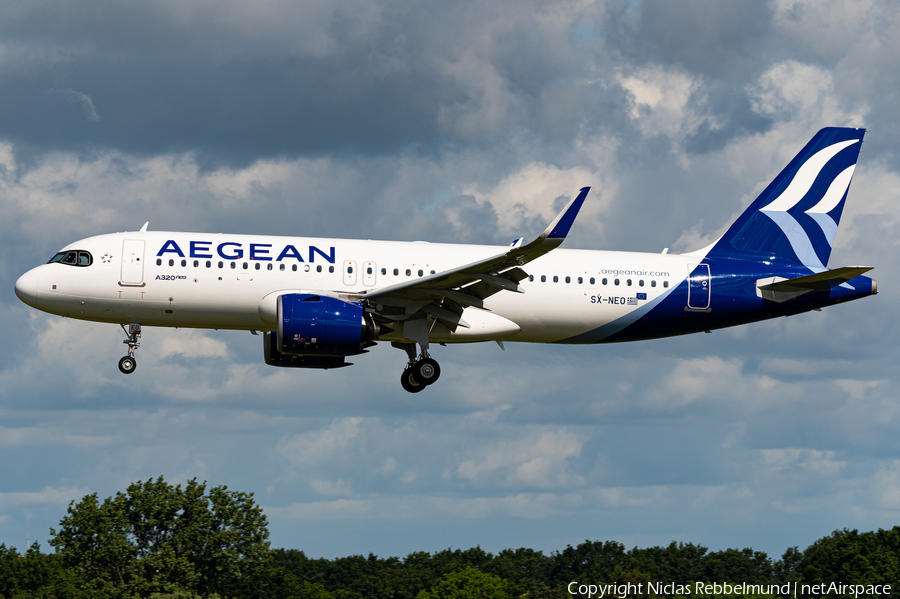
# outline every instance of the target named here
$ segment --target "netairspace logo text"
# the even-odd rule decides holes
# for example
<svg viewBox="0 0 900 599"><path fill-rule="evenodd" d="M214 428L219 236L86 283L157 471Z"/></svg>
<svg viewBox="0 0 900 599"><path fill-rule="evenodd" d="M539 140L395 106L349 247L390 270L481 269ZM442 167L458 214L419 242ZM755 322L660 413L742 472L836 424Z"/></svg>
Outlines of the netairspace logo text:
<svg viewBox="0 0 900 599"><path fill-rule="evenodd" d="M798 593L803 596L811 595L820 596L851 596L855 598L871 596L891 596L892 585L861 585L838 583L807 584L789 583L781 585L767 585L743 583L734 584L697 582L690 584L662 583L663 582L632 583L582 584L574 580L566 588L572 596L581 596L590 599L602 599L607 598L624 599L630 596L653 594L665 596L684 595L706 596L737 595L774 595L784 597L798 597Z"/></svg>

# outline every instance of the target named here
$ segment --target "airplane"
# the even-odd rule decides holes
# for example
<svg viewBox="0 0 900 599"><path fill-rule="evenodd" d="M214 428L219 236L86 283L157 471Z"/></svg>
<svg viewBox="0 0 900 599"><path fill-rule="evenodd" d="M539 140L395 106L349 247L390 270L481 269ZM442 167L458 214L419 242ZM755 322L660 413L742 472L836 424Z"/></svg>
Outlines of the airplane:
<svg viewBox="0 0 900 599"><path fill-rule="evenodd" d="M43 312L82 320L119 324L126 334L127 354L118 362L121 373L133 374L143 326L229 329L262 332L265 363L280 367L325 369L349 366L346 357L362 354L381 341L406 352L408 360L401 374L401 387L414 394L437 381L442 370L429 353L430 345L474 342L584 344L636 341L702 332L810 311L878 293L876 281L863 275L873 267L851 266L828 270L827 266L865 131L857 128L824 128L817 134L714 243L703 249L683 254L557 249L565 239L591 189L585 186L534 241L515 240L509 247L454 244L149 231L146 223L139 231L99 235L74 242L17 280L14 291L23 302Z"/></svg>

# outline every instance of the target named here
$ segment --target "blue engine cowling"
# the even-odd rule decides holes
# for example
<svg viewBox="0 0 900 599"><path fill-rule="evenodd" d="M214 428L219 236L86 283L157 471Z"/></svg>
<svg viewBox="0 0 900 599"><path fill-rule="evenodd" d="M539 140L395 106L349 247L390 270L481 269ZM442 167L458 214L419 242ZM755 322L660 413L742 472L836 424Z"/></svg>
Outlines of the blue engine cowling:
<svg viewBox="0 0 900 599"><path fill-rule="evenodd" d="M278 297L277 316L277 350L282 354L316 356L345 356L363 353L379 332L379 326L363 309L361 304L326 296L306 294L287 294Z"/></svg>

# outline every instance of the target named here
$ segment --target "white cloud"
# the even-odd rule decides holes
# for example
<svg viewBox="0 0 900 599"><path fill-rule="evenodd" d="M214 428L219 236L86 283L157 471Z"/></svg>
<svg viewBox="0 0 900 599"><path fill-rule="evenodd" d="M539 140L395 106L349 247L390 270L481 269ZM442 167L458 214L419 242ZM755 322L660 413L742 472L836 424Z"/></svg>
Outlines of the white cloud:
<svg viewBox="0 0 900 599"><path fill-rule="evenodd" d="M324 430L299 434L289 438L284 438L279 441L277 447L278 453L293 465L300 468L314 466L345 454L352 440L359 436L362 432L361 417L335 419L330 426Z"/></svg>
<svg viewBox="0 0 900 599"><path fill-rule="evenodd" d="M696 97L702 88L702 82L688 72L655 66L637 70L627 75L621 73L618 77L618 83L628 94L631 100L630 117L637 122L641 131L645 136L652 137L663 134L669 136L675 142L681 142L685 136L691 133L704 123L717 129L715 121L701 115L698 109L703 107L702 98Z"/></svg>
<svg viewBox="0 0 900 599"><path fill-rule="evenodd" d="M832 476L848 465L846 461L834 460L835 452L800 448L778 448L761 450L764 462L776 471L796 470L798 468L820 476Z"/></svg>
<svg viewBox="0 0 900 599"><path fill-rule="evenodd" d="M615 194L615 186L600 171L585 167L560 168L554 165L543 163L531 163L508 175L496 184L486 189L479 184L462 185L460 193L474 196L478 202L490 204L500 217L499 224L502 231L511 235L521 232L524 223L529 219L539 218L545 228L564 206L563 200L569 201L578 194L580 188L591 185L594 189L586 205L585 214L600 215L609 205ZM457 222L452 224L458 228L464 228L470 224ZM592 216L583 219L590 222ZM614 143L604 139L604 143ZM594 150L597 155L601 152Z"/></svg>
<svg viewBox="0 0 900 599"><path fill-rule="evenodd" d="M47 505L65 506L74 500L79 500L90 492L86 489L77 487L63 488L46 487L40 491L32 492L10 492L0 493L0 509L18 508Z"/></svg>
<svg viewBox="0 0 900 599"><path fill-rule="evenodd" d="M315 493L319 495L340 496L353 496L352 486L350 482L338 479L334 481L326 480L314 480L310 482L310 486Z"/></svg>
<svg viewBox="0 0 900 599"><path fill-rule="evenodd" d="M561 430L539 430L524 438L512 441L502 441L482 451L479 458L462 462L456 470L457 476L477 483L500 476L506 486L526 486L551 487L583 483L583 478L571 472L567 460L580 454L582 443L580 436L573 431Z"/></svg>
<svg viewBox="0 0 900 599"><path fill-rule="evenodd" d="M775 118L781 121L796 121L817 128L825 124L832 126L863 126L868 106L862 106L849 110L845 108L836 93L833 78L830 72L819 67L794 61L784 61L773 66L761 76L757 84L750 89L754 109L761 114Z"/></svg>
<svg viewBox="0 0 900 599"><path fill-rule="evenodd" d="M737 403L744 400L760 403L768 403L768 397L779 383L770 377L753 373L744 374L744 362L736 358L726 360L716 356L679 360L666 381L665 393L654 396L650 403L661 407L678 408L702 399L720 402ZM680 396L680 401L674 400L674 396ZM779 394L784 394L784 389Z"/></svg>
<svg viewBox="0 0 900 599"><path fill-rule="evenodd" d="M70 89L56 89L49 92L50 93L59 94L67 100L73 103L79 104L83 107L86 119L93 122L99 122L100 118L95 107L93 100L89 95Z"/></svg>

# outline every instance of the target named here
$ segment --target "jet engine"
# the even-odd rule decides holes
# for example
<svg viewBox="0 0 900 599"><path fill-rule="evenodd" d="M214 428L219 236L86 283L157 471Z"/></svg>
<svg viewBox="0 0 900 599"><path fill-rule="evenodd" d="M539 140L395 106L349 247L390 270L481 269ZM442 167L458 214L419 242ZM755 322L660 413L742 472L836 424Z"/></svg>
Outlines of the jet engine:
<svg viewBox="0 0 900 599"><path fill-rule="evenodd" d="M381 326L363 309L361 304L321 295L296 293L279 296L277 303L277 331L264 334L265 363L276 366L310 368L336 368L348 365L344 360L345 356L363 353L383 331Z"/></svg>

